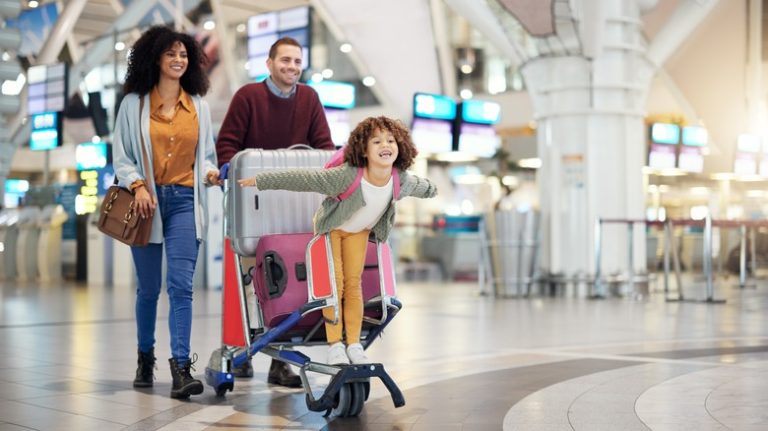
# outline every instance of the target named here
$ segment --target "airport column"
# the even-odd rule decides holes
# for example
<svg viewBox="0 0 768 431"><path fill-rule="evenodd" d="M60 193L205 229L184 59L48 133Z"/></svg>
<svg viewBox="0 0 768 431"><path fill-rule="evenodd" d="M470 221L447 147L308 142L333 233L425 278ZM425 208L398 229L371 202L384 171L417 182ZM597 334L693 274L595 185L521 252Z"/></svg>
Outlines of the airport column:
<svg viewBox="0 0 768 431"><path fill-rule="evenodd" d="M593 244L595 218L602 217L638 219L644 217L643 167L645 158L644 121L646 97L656 67L645 58L646 47L641 30L643 9L655 6L655 0L597 0L574 2L555 1L554 35L562 42L562 49L553 48L530 58L521 69L532 101L537 125L538 153L542 163L538 178L542 219L542 266L553 272L561 272L567 276L592 273L594 268ZM607 272L627 270L627 235L608 235L612 252L603 254L603 266ZM634 239L635 267L641 267L645 244L644 231L638 226ZM569 12L573 23L571 29L559 27L568 25L561 15Z"/></svg>
<svg viewBox="0 0 768 431"><path fill-rule="evenodd" d="M19 0L0 0L0 138L0 186L8 173L12 156L15 149L12 145L12 137L9 125L12 116L18 112L20 104L18 86L16 82L22 71L15 57L15 53L21 42L21 36L18 30L5 25L6 20L14 18L20 13L21 5ZM4 193L0 191L0 199Z"/></svg>

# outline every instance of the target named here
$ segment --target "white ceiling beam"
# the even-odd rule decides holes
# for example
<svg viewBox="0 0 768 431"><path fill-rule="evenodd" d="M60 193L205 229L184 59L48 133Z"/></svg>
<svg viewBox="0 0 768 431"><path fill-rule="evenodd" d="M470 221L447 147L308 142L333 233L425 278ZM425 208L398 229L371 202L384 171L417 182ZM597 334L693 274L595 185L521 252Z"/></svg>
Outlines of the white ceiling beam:
<svg viewBox="0 0 768 431"><path fill-rule="evenodd" d="M507 37L498 20L488 6L486 2L479 2L476 0L445 0L445 3L458 14L465 18L468 21L494 45L505 57L511 61L513 65L518 66L524 62L524 58L518 53L525 51L515 41L511 40Z"/></svg>
<svg viewBox="0 0 768 431"><path fill-rule="evenodd" d="M647 51L647 59L657 68L662 67L672 55L706 17L717 4L719 0L682 0L652 41Z"/></svg>

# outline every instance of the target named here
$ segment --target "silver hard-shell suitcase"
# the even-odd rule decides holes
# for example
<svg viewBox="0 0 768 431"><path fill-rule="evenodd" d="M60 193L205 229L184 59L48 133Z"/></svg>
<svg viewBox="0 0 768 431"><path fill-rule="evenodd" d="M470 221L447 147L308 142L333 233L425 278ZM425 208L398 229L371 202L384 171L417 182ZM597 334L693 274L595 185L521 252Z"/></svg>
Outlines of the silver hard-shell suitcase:
<svg viewBox="0 0 768 431"><path fill-rule="evenodd" d="M322 168L334 152L325 150L289 149L272 150L250 149L239 152L231 159L228 177L228 195L226 199L227 235L231 240L233 250L240 256L254 256L259 237L269 234L313 232L312 218L325 196L311 192L297 192L278 190L261 191L251 187L240 187L236 182L241 179L251 177L258 173L271 170L284 170L298 168Z"/></svg>

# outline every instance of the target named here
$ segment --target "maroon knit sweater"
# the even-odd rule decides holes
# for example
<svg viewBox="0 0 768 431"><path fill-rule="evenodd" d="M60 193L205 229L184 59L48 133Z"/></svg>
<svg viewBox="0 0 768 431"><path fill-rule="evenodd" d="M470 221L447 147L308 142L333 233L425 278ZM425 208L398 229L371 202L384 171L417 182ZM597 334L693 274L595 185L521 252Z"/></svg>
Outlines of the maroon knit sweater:
<svg viewBox="0 0 768 431"><path fill-rule="evenodd" d="M239 151L248 148L278 149L301 143L320 149L335 149L323 108L314 89L303 84L297 84L295 95L286 99L278 97L271 93L265 82L244 85L237 91L230 103L228 111L220 129L216 146L219 167L228 162Z"/></svg>

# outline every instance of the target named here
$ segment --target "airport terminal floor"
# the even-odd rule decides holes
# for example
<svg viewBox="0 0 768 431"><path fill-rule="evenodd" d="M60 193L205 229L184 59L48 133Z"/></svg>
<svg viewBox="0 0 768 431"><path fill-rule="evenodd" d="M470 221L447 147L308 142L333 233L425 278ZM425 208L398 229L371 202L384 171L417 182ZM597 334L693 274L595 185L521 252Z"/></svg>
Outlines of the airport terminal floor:
<svg viewBox="0 0 768 431"><path fill-rule="evenodd" d="M158 367L154 389L132 389L136 355L132 289L68 284L50 285L2 283L0 292L0 430L370 430L725 430L756 431L768 428L768 323L762 310L768 308L768 282L760 281L755 289L738 289L734 278L718 281L714 295L727 303L665 302L663 292L641 299L619 298L592 300L570 296L537 296L527 299L498 299L479 295L476 283L401 283L398 290L404 309L368 351L372 360L382 362L403 392L407 405L396 409L380 381L372 382L370 397L358 418L328 418L307 409L303 392L265 384L269 358L259 354L254 359L255 377L236 381L234 391L218 398L209 386L203 394L184 401L169 399L170 377L168 366L167 298L161 299L157 345ZM210 353L220 345L221 291L195 291L192 348L199 356L194 375L201 377ZM688 297L704 297L704 287L693 279ZM303 349L310 356L325 357L325 347Z"/></svg>

